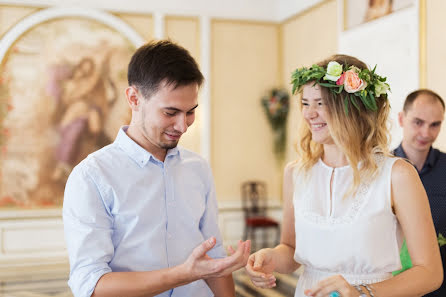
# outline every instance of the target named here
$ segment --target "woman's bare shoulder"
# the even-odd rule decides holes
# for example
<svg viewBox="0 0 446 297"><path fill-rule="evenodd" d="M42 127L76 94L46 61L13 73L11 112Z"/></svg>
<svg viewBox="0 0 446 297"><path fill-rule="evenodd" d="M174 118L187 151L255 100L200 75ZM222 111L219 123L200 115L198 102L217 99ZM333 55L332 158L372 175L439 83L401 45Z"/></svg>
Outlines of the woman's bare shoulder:
<svg viewBox="0 0 446 297"><path fill-rule="evenodd" d="M294 172L298 165L297 159L286 164L284 171L284 177L287 178L292 177Z"/></svg>
<svg viewBox="0 0 446 297"><path fill-rule="evenodd" d="M409 180L418 179L418 174L415 168L411 163L404 159L398 158L394 163L393 167L392 168L392 184L394 184L407 183Z"/></svg>

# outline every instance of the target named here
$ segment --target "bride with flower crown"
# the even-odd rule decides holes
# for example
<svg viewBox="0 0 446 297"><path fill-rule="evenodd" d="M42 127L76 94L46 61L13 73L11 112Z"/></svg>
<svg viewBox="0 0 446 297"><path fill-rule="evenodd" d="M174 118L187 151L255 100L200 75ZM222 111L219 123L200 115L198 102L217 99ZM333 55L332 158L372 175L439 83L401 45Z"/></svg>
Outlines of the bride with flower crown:
<svg viewBox="0 0 446 297"><path fill-rule="evenodd" d="M299 159L286 165L284 177L284 204L281 243L273 248L262 249L250 256L246 270L255 286L272 289L276 284L273 272L292 273L300 266L305 266L297 284L295 297L312 296L318 297L399 296L420 296L439 288L443 279L442 266L426 193L414 167L404 160L391 156L388 149L389 142L388 119L390 105L387 95L389 88L385 78L380 76L356 58L343 55L336 55L312 67L297 69L292 75L293 93L302 92L301 103L302 122L299 126L298 149ZM398 252L405 237L413 263L413 267L393 277L392 272L402 268Z"/></svg>

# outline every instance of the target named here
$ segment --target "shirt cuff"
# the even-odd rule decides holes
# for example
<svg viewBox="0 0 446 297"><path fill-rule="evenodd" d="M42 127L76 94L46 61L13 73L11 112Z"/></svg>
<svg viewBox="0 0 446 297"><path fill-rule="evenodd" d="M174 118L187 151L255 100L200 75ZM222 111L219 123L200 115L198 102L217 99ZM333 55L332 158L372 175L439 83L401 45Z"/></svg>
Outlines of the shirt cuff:
<svg viewBox="0 0 446 297"><path fill-rule="evenodd" d="M72 291L74 297L91 297L98 281L103 275L107 273L112 272L110 268L106 267L96 271L88 273L84 275L77 276L71 276L68 282L68 284Z"/></svg>

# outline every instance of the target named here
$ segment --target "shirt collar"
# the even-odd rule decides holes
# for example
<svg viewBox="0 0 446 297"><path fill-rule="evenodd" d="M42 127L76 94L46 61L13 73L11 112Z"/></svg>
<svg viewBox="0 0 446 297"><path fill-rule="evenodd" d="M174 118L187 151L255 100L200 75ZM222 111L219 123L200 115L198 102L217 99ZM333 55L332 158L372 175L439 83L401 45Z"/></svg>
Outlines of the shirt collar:
<svg viewBox="0 0 446 297"><path fill-rule="evenodd" d="M431 167L430 168L434 167L434 166L437 161L439 155L439 151L438 150L431 147L424 165L423 168L427 166Z"/></svg>
<svg viewBox="0 0 446 297"><path fill-rule="evenodd" d="M145 166L150 159L156 162L161 162L149 152L139 145L126 134L128 126L122 126L119 130L118 134L114 142L118 146L125 152L141 167ZM166 159L180 154L180 150L176 147L168 150L166 155Z"/></svg>
<svg viewBox="0 0 446 297"><path fill-rule="evenodd" d="M402 147L402 144L401 144L393 151L395 152L393 152L395 156L403 158L408 159L407 156Z"/></svg>
<svg viewBox="0 0 446 297"><path fill-rule="evenodd" d="M420 173L425 171L426 169L434 167L439 155L439 151L435 149L431 146L430 149L426 159L423 165L423 167ZM407 156L403 149L402 144L400 144L394 151L394 155L400 157L404 158L410 161L407 157Z"/></svg>

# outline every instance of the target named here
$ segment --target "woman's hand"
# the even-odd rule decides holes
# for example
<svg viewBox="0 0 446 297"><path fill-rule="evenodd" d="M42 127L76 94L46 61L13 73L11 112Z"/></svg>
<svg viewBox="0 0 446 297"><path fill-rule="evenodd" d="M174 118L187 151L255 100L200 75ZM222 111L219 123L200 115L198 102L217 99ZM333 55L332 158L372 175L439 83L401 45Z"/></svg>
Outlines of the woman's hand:
<svg viewBox="0 0 446 297"><path fill-rule="evenodd" d="M276 286L276 279L272 273L276 266L273 256L273 250L269 248L265 248L267 249L262 249L257 252L253 254L249 257L247 265L245 267L246 271L252 282L256 286L262 288L271 288Z"/></svg>
<svg viewBox="0 0 446 297"><path fill-rule="evenodd" d="M352 286L340 275L335 275L330 277L329 277L320 281L317 285L310 289L304 291L305 295L315 297L325 297L330 296L331 292L335 291L339 292L339 296L344 297L358 297L360 293Z"/></svg>

